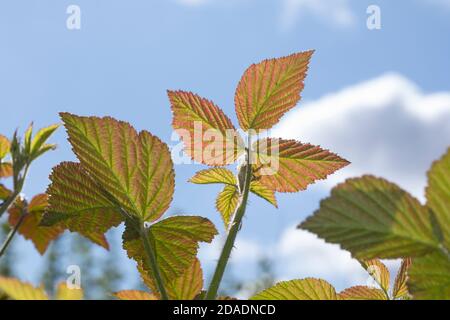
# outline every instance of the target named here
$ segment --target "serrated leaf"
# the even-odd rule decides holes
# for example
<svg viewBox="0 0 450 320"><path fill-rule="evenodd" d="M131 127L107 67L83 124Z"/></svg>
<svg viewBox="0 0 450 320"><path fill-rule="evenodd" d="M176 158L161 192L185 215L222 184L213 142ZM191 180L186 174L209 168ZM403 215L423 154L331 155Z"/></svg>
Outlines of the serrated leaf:
<svg viewBox="0 0 450 320"><path fill-rule="evenodd" d="M250 191L256 195L267 201L276 207L278 207L276 198L274 190L271 189L262 184L261 182L257 181L252 181L250 187Z"/></svg>
<svg viewBox="0 0 450 320"><path fill-rule="evenodd" d="M80 288L69 288L65 282L61 282L57 287L55 298L57 300L83 300L84 294L83 290Z"/></svg>
<svg viewBox="0 0 450 320"><path fill-rule="evenodd" d="M31 240L39 253L43 255L51 241L57 238L64 230L63 228L58 226L48 227L39 226L48 204L46 194L40 194L33 198L27 206L22 200L18 199L8 211L9 215L9 219L8 221L11 227L15 227L21 218L22 214L26 214L21 225L18 230L18 233L22 235L26 239Z"/></svg>
<svg viewBox="0 0 450 320"><path fill-rule="evenodd" d="M17 300L48 300L48 296L42 288L37 288L32 285L28 283L22 282L17 279L13 278L0 277L0 291L3 291L10 299Z"/></svg>
<svg viewBox="0 0 450 320"><path fill-rule="evenodd" d="M174 190L174 178L173 165L167 145L148 132L143 131L138 134L130 124L107 117L103 118L91 117L81 117L65 113L60 114L69 135L69 139L74 151L84 168L98 184L116 200L127 212L136 216L145 221L155 221L166 211L171 202Z"/></svg>
<svg viewBox="0 0 450 320"><path fill-rule="evenodd" d="M8 178L12 176L13 174L13 168L11 163L9 162L0 162L0 178Z"/></svg>
<svg viewBox="0 0 450 320"><path fill-rule="evenodd" d="M10 196L11 192L11 191L2 184L0 184L0 200L4 201L5 200Z"/></svg>
<svg viewBox="0 0 450 320"><path fill-rule="evenodd" d="M372 260L361 261L362 266L363 266L370 275L376 282L384 291L385 292L389 292L390 286L390 273L388 269L384 263L383 263L378 259L370 259Z"/></svg>
<svg viewBox="0 0 450 320"><path fill-rule="evenodd" d="M41 149L41 148L46 142L51 135L61 126L56 124L40 129L33 138L31 142L30 149L30 154L33 155L37 154Z"/></svg>
<svg viewBox="0 0 450 320"><path fill-rule="evenodd" d="M147 230L157 257L157 261L164 283L170 283L182 275L192 264L197 254L199 242L211 242L217 232L214 226L208 219L194 216L173 216L154 224ZM142 272L148 275L152 276L150 269L147 265L147 261L141 237L131 225L127 223L125 231L123 235L123 246L129 257L137 261L138 265L142 267Z"/></svg>
<svg viewBox="0 0 450 320"><path fill-rule="evenodd" d="M431 209L437 221L439 230L443 237L443 243L450 251L450 149L448 149L445 155L438 161L434 162L428 174L428 185L426 189L427 206Z"/></svg>
<svg viewBox="0 0 450 320"><path fill-rule="evenodd" d="M49 206L41 224L45 226L58 226L73 232L77 232L88 238L94 242L106 248L109 248L104 235L111 227L118 226L123 220L116 207L102 192L97 183L85 172L80 164L71 162L63 162L54 168L50 177L51 183L46 191L49 196Z"/></svg>
<svg viewBox="0 0 450 320"><path fill-rule="evenodd" d="M118 299L123 300L158 300L158 298L153 294L144 291L136 290L124 290L114 293L114 294Z"/></svg>
<svg viewBox="0 0 450 320"><path fill-rule="evenodd" d="M355 286L344 290L338 294L339 298L345 300L388 300L385 293L382 290L365 286Z"/></svg>
<svg viewBox="0 0 450 320"><path fill-rule="evenodd" d="M239 202L239 196L240 198L239 192L237 188L233 186L227 185L218 195L216 202L216 208L221 215L223 221L227 230Z"/></svg>
<svg viewBox="0 0 450 320"><path fill-rule="evenodd" d="M300 94L304 87L304 81L308 68L308 64L314 51L307 51L280 58L265 60L257 64L251 65L245 72L238 85L235 96L235 104L236 112L241 128L245 130L252 129L269 129L278 122L283 115L297 104L301 97Z"/></svg>
<svg viewBox="0 0 450 320"><path fill-rule="evenodd" d="M334 287L324 280L311 278L308 278L300 280L294 280L281 282L272 287L261 292L250 299L252 300L337 300L337 295Z"/></svg>
<svg viewBox="0 0 450 320"><path fill-rule="evenodd" d="M400 258L406 256L419 256L436 249L439 245L434 236L429 220L429 213L419 202L419 201L397 186L383 179L370 176L364 176L360 178L350 179L334 188L331 192L331 196L321 202L320 209L298 227L314 233L328 242L339 244L345 249L349 251L358 259L366 259L379 258L383 259Z"/></svg>
<svg viewBox="0 0 450 320"><path fill-rule="evenodd" d="M296 192L306 189L308 185L325 178L336 171L348 165L349 162L330 152L319 147L308 144L303 144L294 140L274 139L270 138L260 140L253 145L257 153L255 168L256 167L255 175L262 184L275 191L282 192Z"/></svg>
<svg viewBox="0 0 450 320"><path fill-rule="evenodd" d="M420 257L414 258L411 266L408 272L409 277L407 283L408 288L414 299L423 300L450 300L450 257L439 252L436 252L431 254Z"/></svg>
<svg viewBox="0 0 450 320"><path fill-rule="evenodd" d="M2 135L0 135L0 160L2 159L9 153L11 144L10 143L9 139Z"/></svg>
<svg viewBox="0 0 450 320"><path fill-rule="evenodd" d="M393 298L396 299L401 299L409 296L409 293L407 285L408 276L408 272L411 264L411 260L410 258L406 258L402 260L402 262L401 266L395 279L393 290Z"/></svg>
<svg viewBox="0 0 450 320"><path fill-rule="evenodd" d="M235 175L229 170L225 168L212 168L199 171L188 181L195 184L225 184L235 186L237 183Z"/></svg>
<svg viewBox="0 0 450 320"><path fill-rule="evenodd" d="M172 126L179 134L185 145L185 151L193 160L204 164L218 166L230 164L234 163L243 150L243 144L242 139L236 130L230 119L224 114L222 110L211 101L190 92L180 91L167 91L171 105L173 116Z"/></svg>

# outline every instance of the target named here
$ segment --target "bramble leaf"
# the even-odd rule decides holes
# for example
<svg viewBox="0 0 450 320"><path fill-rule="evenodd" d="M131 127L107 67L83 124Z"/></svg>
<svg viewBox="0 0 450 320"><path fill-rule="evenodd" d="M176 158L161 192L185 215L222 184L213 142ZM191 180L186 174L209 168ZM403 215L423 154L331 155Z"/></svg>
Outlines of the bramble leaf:
<svg viewBox="0 0 450 320"><path fill-rule="evenodd" d="M234 174L229 170L225 168L212 168L208 169L202 170L195 174L189 181L189 182L197 184L227 184L232 186L236 186L237 184L236 178Z"/></svg>
<svg viewBox="0 0 450 320"><path fill-rule="evenodd" d="M218 166L234 163L243 150L243 144L242 139L236 130L230 119L224 114L222 110L211 101L190 92L180 91L167 91L171 105L173 116L172 126L179 134L185 145L185 151L193 160L204 164Z"/></svg>
<svg viewBox="0 0 450 320"><path fill-rule="evenodd" d="M47 190L49 197L49 206L41 224L45 226L58 226L73 232L77 232L103 247L109 248L104 235L111 227L118 226L123 220L116 207L101 191L101 189L95 181L85 172L80 164L71 162L63 162L54 168L50 177L51 183Z"/></svg>
<svg viewBox="0 0 450 320"><path fill-rule="evenodd" d="M361 264L376 282L384 291L385 292L389 292L390 286L390 273L388 269L384 263L383 263L378 259L373 259L369 260L359 262L361 263Z"/></svg>
<svg viewBox="0 0 450 320"><path fill-rule="evenodd" d="M30 149L30 154L33 155L37 154L45 144L49 137L61 126L56 124L40 129L33 138L31 142Z"/></svg>
<svg viewBox="0 0 450 320"><path fill-rule="evenodd" d="M337 300L337 296L334 287L324 280L311 278L308 278L300 280L295 280L280 282L274 286L259 293L250 299L252 300Z"/></svg>
<svg viewBox="0 0 450 320"><path fill-rule="evenodd" d="M81 289L71 288L67 287L66 283L65 282L61 282L57 287L55 298L57 300L83 300L84 294L83 290L80 288Z"/></svg>
<svg viewBox="0 0 450 320"><path fill-rule="evenodd" d="M17 300L47 300L49 299L43 288L37 288L28 283L21 282L17 279L13 278L0 277L0 291L3 291L10 299Z"/></svg>
<svg viewBox="0 0 450 320"><path fill-rule="evenodd" d="M349 179L344 183L340 184L331 191L331 196L321 202L320 209L298 227L314 233L328 242L340 244L344 249L349 250L357 259L366 259L379 258L383 259L398 258L406 256L420 256L440 247L435 237L430 224L428 211L421 205L419 201L397 186L383 179L370 176L364 176L360 178Z"/></svg>
<svg viewBox="0 0 450 320"><path fill-rule="evenodd" d="M164 283L170 283L182 275L192 264L197 254L199 242L211 242L217 232L214 226L208 219L195 216L173 216L153 224L148 230L148 235L151 240L153 248L157 255L157 261ZM141 268L141 272L148 276L153 277L151 270L147 263L143 244L138 232L131 226L127 222L125 231L123 235L123 246L129 257L135 260Z"/></svg>
<svg viewBox="0 0 450 320"><path fill-rule="evenodd" d="M158 300L158 298L154 294L143 291L137 290L124 290L114 293L114 294L118 299L123 300Z"/></svg>
<svg viewBox="0 0 450 320"><path fill-rule="evenodd" d="M282 192L296 192L306 189L308 185L313 183L318 180L324 179L329 175L349 164L349 162L330 152L319 147L308 144L303 144L294 140L272 139L261 139L254 144L254 148L257 152L256 163L255 167L257 168L255 175L262 184L275 191Z"/></svg>
<svg viewBox="0 0 450 320"><path fill-rule="evenodd" d="M308 64L314 51L307 51L280 58L265 60L257 64L251 65L245 72L238 85L235 96L235 104L236 112L241 128L245 130L252 129L269 129L278 122L283 115L297 104L301 97L300 94L304 87L304 81L308 68Z"/></svg>
<svg viewBox="0 0 450 320"><path fill-rule="evenodd" d="M408 278L407 285L414 299L425 300L446 300L450 299L450 257L440 252L437 252L420 257L413 258L412 264L408 272Z"/></svg>
<svg viewBox="0 0 450 320"><path fill-rule="evenodd" d="M81 117L61 112L61 117L67 130L74 151L80 161L82 166L106 193L112 196L125 211L138 217L144 221L155 221L166 211L170 204L174 190L174 178L173 165L167 145L145 130L138 134L130 124L107 117L103 118L91 117Z"/></svg>
<svg viewBox="0 0 450 320"><path fill-rule="evenodd" d="M5 137L6 136L0 135L0 160L2 159L9 153L11 144L10 145L10 141Z"/></svg>
<svg viewBox="0 0 450 320"><path fill-rule="evenodd" d="M365 286L355 286L346 289L338 294L338 298L345 300L388 300L388 298L382 290Z"/></svg>
<svg viewBox="0 0 450 320"><path fill-rule="evenodd" d="M428 184L426 191L427 206L432 209L432 213L437 221L438 226L435 226L441 230L436 232L441 234L443 238L442 241L448 250L450 250L450 174L450 149L448 149L445 155L438 161L434 162L428 174Z"/></svg>
<svg viewBox="0 0 450 320"><path fill-rule="evenodd" d="M408 275L409 269L411 264L411 260L410 258L406 258L402 260L402 262L401 266L395 279L395 281L392 294L394 299L401 299L409 296L409 293L407 285Z"/></svg>
<svg viewBox="0 0 450 320"><path fill-rule="evenodd" d="M257 181L252 181L250 187L250 192L251 192L256 195L267 201L276 207L278 207L276 198L274 190L271 189L262 184L261 182Z"/></svg>
<svg viewBox="0 0 450 320"><path fill-rule="evenodd" d="M13 168L11 163L9 162L1 162L0 160L0 178L7 178L12 176L13 174Z"/></svg>
<svg viewBox="0 0 450 320"><path fill-rule="evenodd" d="M216 200L216 209L220 212L221 216L227 230L231 220L231 219L236 209L239 202L239 197L240 197L238 189L234 186L226 185L222 191L219 194Z"/></svg>
<svg viewBox="0 0 450 320"><path fill-rule="evenodd" d="M0 184L0 200L5 200L10 196L11 192L11 191L2 184Z"/></svg>
<svg viewBox="0 0 450 320"><path fill-rule="evenodd" d="M9 216L9 224L13 227L17 224L23 213L25 217L18 231L23 237L32 241L38 252L42 255L44 254L50 242L57 238L64 230L60 226L48 227L39 226L48 204L46 194L40 194L33 198L27 206L21 199L16 200L13 206L8 210Z"/></svg>

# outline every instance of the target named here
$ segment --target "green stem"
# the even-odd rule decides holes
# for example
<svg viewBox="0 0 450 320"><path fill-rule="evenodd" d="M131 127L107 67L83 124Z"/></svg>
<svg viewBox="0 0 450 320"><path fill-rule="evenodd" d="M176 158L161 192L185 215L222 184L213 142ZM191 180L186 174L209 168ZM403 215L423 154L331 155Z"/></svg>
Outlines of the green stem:
<svg viewBox="0 0 450 320"><path fill-rule="evenodd" d="M155 253L151 245L148 233L148 231L142 223L140 231L141 237L142 238L146 254L148 259L148 263L151 269L158 290L160 294L162 300L169 300L169 298L166 290L164 284L159 268L157 264L157 258Z"/></svg>
<svg viewBox="0 0 450 320"><path fill-rule="evenodd" d="M20 216L19 220L12 230L11 229L8 235L0 249L0 258L3 256L11 242L13 238L22 224L27 214L26 212L22 212L21 216Z"/></svg>
<svg viewBox="0 0 450 320"><path fill-rule="evenodd" d="M249 141L248 145L246 162L244 166L245 174L244 186L241 192L241 201L239 206L236 211L234 219L228 235L223 248L215 271L205 298L207 300L213 300L215 299L227 265L238 233L241 227L242 220L245 214L249 194L252 175L252 170L250 158L251 154L250 148L251 138L249 135Z"/></svg>

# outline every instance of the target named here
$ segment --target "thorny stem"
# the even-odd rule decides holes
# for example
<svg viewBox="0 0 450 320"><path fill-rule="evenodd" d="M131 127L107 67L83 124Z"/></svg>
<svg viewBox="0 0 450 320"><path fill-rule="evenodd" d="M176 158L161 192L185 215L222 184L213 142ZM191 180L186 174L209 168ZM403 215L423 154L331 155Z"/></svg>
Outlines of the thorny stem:
<svg viewBox="0 0 450 320"><path fill-rule="evenodd" d="M0 252L0 258L3 256L11 242L13 238L22 224L27 214L27 213L24 209L17 223L14 227L15 228L11 229L7 237L1 247Z"/></svg>
<svg viewBox="0 0 450 320"><path fill-rule="evenodd" d="M248 139L248 143L246 159L244 166L245 174L244 186L241 192L241 199L240 204L236 211L234 219L226 240L223 248L211 282L205 298L207 300L213 300L215 299L227 265L238 233L241 227L242 220L245 214L248 198L252 176L251 155L251 137L249 133Z"/></svg>

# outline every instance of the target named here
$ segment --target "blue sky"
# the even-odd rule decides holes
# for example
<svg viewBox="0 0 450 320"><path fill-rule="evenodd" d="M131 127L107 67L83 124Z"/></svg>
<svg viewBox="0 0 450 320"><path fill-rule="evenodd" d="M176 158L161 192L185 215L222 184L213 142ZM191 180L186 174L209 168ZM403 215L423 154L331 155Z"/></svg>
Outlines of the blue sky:
<svg viewBox="0 0 450 320"><path fill-rule="evenodd" d="M332 185L349 176L370 173L386 176L421 198L428 163L443 153L450 142L450 42L450 0L382 1L346 0L183 0L85 1L17 0L0 2L0 104L1 110L0 133L10 136L17 127L23 131L32 120L37 127L59 122L58 111L68 111L82 115L108 115L131 122L137 129L147 129L172 145L171 116L166 89L190 90L215 101L237 124L233 102L235 88L246 66L265 58L281 56L308 49L315 49L302 101L275 130L274 134L319 144L338 152L354 163L344 173L310 188L301 194L279 195L279 210L258 199L252 199L232 264L234 275L251 280L254 262L265 252L278 262L276 272L280 279L312 275L324 277L340 288L364 279L345 253L292 228L315 210ZM186 213L207 216L222 227L214 206L215 196L220 188L190 185L186 181L201 165L179 165L175 167L177 182L175 197L169 213ZM31 195L45 190L51 168L61 161L74 159L63 129L53 139L60 148L38 161L30 173L24 194ZM366 9L371 3L381 7L382 29L370 31L366 26ZM66 7L76 3L81 9L81 30L66 29ZM218 244L201 251L207 271L214 262ZM29 252L27 261L39 262L39 256L33 252L31 244L19 240L24 251ZM34 280L24 266L20 271L22 278Z"/></svg>

